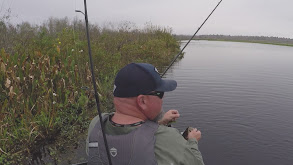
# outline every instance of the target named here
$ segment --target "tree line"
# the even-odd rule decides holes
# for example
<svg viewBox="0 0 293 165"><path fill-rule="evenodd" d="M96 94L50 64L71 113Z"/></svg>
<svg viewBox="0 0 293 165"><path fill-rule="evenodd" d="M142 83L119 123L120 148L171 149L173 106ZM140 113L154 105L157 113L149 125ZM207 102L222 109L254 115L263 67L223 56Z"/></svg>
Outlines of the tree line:
<svg viewBox="0 0 293 165"><path fill-rule="evenodd" d="M260 43L271 44L284 45L289 46L293 46L293 39L289 38L278 37L268 36L245 36L239 35L235 36L229 35L221 35L215 34L217 35L202 35L196 36L192 39L197 40L210 40L229 41L248 42ZM174 35L177 40L187 40L191 38L191 35Z"/></svg>

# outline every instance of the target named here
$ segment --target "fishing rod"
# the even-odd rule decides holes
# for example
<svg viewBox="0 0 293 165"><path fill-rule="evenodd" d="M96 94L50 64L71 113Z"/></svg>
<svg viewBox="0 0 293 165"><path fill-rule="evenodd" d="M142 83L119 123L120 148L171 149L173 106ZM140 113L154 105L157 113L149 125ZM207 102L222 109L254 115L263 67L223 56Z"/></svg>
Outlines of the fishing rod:
<svg viewBox="0 0 293 165"><path fill-rule="evenodd" d="M99 101L99 97L97 91L96 80L95 82L94 68L92 58L90 42L88 26L88 18L87 9L86 0L84 0L84 5L85 13L79 10L75 10L75 12L79 12L83 14L85 17L86 29L88 45L89 57L91 70L93 87L94 87L94 92L97 108L98 113L102 131L104 141L107 154L108 158L109 164L112 165L112 163L111 159L108 145L105 133L104 126L101 113ZM173 64L186 47L197 33L209 18L216 9L220 4L223 1L221 0L209 15L205 20L194 34L185 45L173 60L161 76L162 78L168 70Z"/></svg>
<svg viewBox="0 0 293 165"><path fill-rule="evenodd" d="M170 64L162 74L161 77L163 77L168 70L173 64L177 59L178 58L180 54L182 54L183 51L190 42L198 32L201 28L206 22L213 13L215 11L222 1L223 0L220 0L220 1L208 16L197 30L185 45L181 50L176 56Z"/></svg>
<svg viewBox="0 0 293 165"><path fill-rule="evenodd" d="M108 145L105 133L104 124L102 118L100 106L99 97L97 91L96 81L95 80L94 69L92 57L91 50L89 34L88 24L88 20L87 9L86 0L84 0L84 3L85 13L79 10L75 10L75 12L79 12L83 14L85 17L86 28L87 38L88 46L89 56L91 71L92 77L92 81L94 89L94 93L97 107L97 109L99 117L101 128L104 141L106 150L109 163L109 165L112 165L112 163L111 159Z"/></svg>

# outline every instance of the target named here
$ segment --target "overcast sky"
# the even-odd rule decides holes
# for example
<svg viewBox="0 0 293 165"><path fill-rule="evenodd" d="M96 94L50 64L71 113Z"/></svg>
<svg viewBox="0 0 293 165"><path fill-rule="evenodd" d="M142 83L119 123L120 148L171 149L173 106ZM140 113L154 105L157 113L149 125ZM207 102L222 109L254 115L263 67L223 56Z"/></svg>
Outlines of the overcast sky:
<svg viewBox="0 0 293 165"><path fill-rule="evenodd" d="M174 34L183 34L192 35L197 29L216 5L218 4L219 0L87 0L89 20L92 23L96 23L102 25L108 22L117 23L124 21L129 21L136 24L139 28L147 22L164 27L171 27ZM242 35L271 36L293 38L293 0L224 0L219 7L200 31L197 35L206 34ZM50 17L64 18L66 16L71 19L75 17L83 19L82 15L73 11L76 9L84 11L83 0L0 0L0 17L4 15L8 8L10 8L13 16L11 21L15 23L26 21L37 24L41 23Z"/></svg>

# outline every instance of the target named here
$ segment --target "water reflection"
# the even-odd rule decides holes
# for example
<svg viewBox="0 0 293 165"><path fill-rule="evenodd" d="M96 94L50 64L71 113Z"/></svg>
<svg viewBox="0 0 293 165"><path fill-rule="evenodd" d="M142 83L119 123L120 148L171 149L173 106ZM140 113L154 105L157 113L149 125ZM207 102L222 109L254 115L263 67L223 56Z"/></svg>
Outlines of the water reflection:
<svg viewBox="0 0 293 165"><path fill-rule="evenodd" d="M227 42L203 41L193 41L186 49L184 58L173 66L172 71L167 73L166 77L177 80L178 84L178 88L173 92L167 93L164 102L164 109L168 109L172 108L179 109L181 113L181 117L175 126L182 130L187 126L193 126L202 129L203 137L200 143L200 148L203 154L205 162L210 165L227 164L235 164L239 165L254 164L258 164L275 165L273 164L291 165L293 161L293 136L292 132L293 122L293 113L292 109L293 105L293 77L292 73L293 69L293 47L289 47L258 44Z"/></svg>

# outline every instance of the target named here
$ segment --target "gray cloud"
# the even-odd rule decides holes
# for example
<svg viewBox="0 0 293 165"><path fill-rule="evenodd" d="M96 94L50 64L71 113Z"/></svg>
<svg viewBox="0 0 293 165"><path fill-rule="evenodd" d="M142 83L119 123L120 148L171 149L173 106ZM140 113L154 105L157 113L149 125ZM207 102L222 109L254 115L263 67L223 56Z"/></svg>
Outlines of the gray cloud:
<svg viewBox="0 0 293 165"><path fill-rule="evenodd" d="M192 34L200 25L220 0L128 0L87 0L88 7L89 21L93 23L103 24L106 22L118 23L122 21L129 21L134 23L138 26L143 26L146 22L165 27L167 26L172 28L174 33L179 34ZM224 0L207 23L198 34L215 34L238 35L257 35L293 38L292 30L293 28L293 13L290 11L293 5L293 1L289 0ZM83 0L0 0L0 14L3 15L6 9L10 7L13 14L18 16L11 20L15 22L27 21L38 24L51 17L55 17L62 18L66 16L69 18L77 17L83 19L82 15L74 12L75 9L83 10Z"/></svg>

